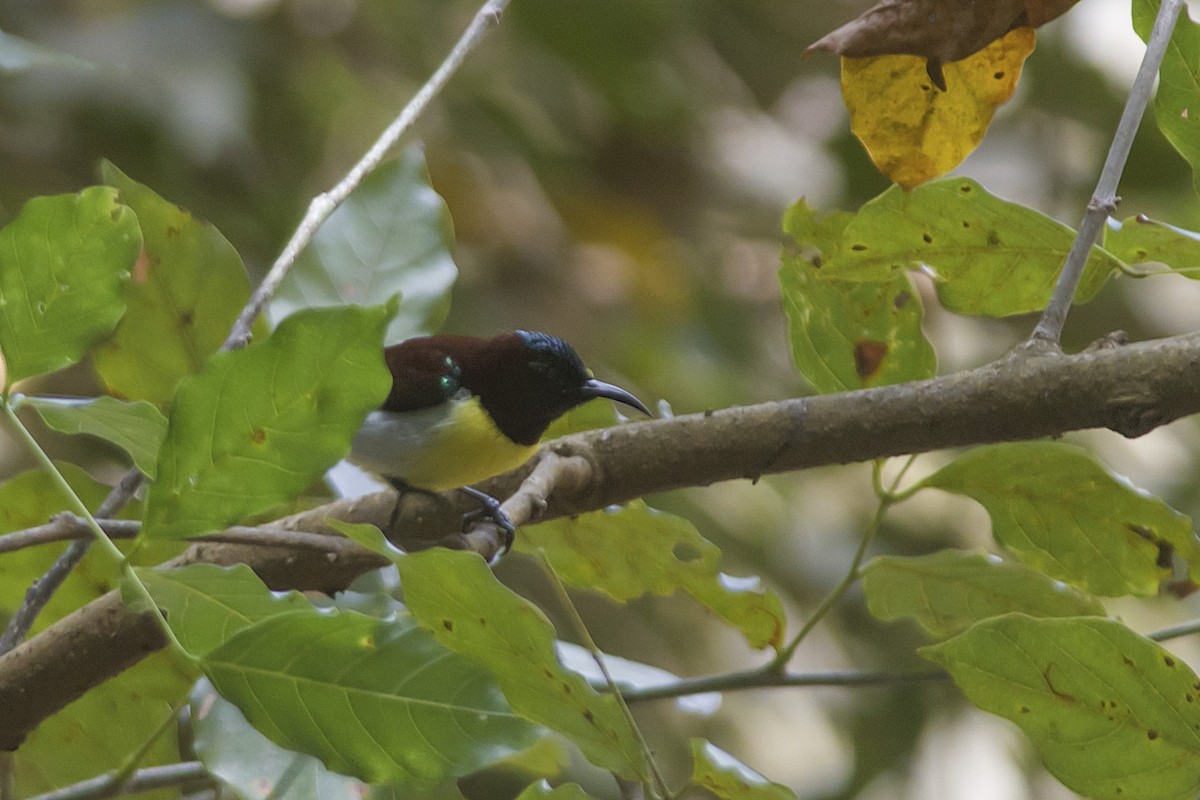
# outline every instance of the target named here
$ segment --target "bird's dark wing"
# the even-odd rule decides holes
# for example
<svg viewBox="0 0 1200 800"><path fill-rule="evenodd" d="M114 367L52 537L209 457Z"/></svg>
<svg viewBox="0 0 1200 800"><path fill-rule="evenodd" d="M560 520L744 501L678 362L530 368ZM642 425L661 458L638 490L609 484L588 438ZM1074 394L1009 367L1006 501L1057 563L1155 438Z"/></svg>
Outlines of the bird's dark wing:
<svg viewBox="0 0 1200 800"><path fill-rule="evenodd" d="M414 338L386 348L383 355L393 376L393 387L381 408L386 411L401 412L431 407L448 400L462 389L460 359L478 349L480 341L472 337L443 335Z"/></svg>

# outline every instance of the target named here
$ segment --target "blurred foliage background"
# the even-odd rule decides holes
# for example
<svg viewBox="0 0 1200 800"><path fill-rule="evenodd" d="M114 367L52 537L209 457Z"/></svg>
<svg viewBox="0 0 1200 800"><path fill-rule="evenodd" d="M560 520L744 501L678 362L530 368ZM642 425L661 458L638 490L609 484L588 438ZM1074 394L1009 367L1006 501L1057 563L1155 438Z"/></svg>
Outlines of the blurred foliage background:
<svg viewBox="0 0 1200 800"><path fill-rule="evenodd" d="M803 394L808 390L791 366L776 277L781 215L800 196L819 209L854 209L887 187L848 131L834 58L800 59L802 48L870 5L866 0L517 0L418 127L434 185L450 204L461 273L446 331L483 334L514 327L548 330L572 341L599 375L683 413ZM31 195L73 191L96 182L100 157L221 229L257 277L273 259L312 196L335 182L440 62L478 4L453 0L3 0L0 29L82 61L0 71L0 221L8 222ZM804 797L942 797L1009 798L1065 796L1006 724L963 707L951 687L935 686L852 690L766 690L731 694L713 718L641 713L662 756L677 771L686 761L686 734L705 735ZM1077 225L1098 172L1140 53L1121 0L1085 0L1063 19L1042 29L1014 100L1001 109L984 143L960 170L996 193ZM686 516L724 550L729 572L762 576L786 597L794 624L840 578L873 507L867 466L859 465L683 492L651 502ZM697 621L695 607L669 598L619 610L587 596L580 599L602 648L689 676L759 663L731 632ZM1068 322L1067 350L1120 327L1136 339L1194 330L1200 296L1193 281L1174 276L1142 281L1116 280ZM1112 467L1191 514L1198 512L1197 426L1187 419L1131 444L1107 434L1081 435ZM917 668L915 628L872 622L855 595L799 652L798 668ZM1149 121L1142 126L1121 191L1121 217L1141 213L1185 227L1200 226L1188 170ZM988 546L988 518L969 502L924 493L890 515L876 551L918 553L949 544ZM946 373L998 357L1028 332L1033 320L980 321L942 313L925 286L926 326ZM118 455L45 434L60 455L86 459L101 477L119 474ZM1116 609L1136 626L1196 615L1193 603ZM95 388L86 368L47 378L43 390L83 394ZM517 558L501 569L539 601L551 595ZM27 465L10 441L0 453L5 476ZM482 796L507 796L506 786L470 786ZM918 463L922 475L947 459L934 453Z"/></svg>

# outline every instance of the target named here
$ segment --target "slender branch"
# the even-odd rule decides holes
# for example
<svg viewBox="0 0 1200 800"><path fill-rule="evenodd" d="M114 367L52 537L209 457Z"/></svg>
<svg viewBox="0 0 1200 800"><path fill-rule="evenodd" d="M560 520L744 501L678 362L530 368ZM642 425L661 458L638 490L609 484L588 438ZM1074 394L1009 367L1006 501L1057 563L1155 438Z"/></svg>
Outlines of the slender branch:
<svg viewBox="0 0 1200 800"><path fill-rule="evenodd" d="M197 760L176 764L145 768L137 771L129 780L122 783L114 779L118 773L113 772L47 793L35 796L29 800L101 800L105 798L200 783L213 787L218 783Z"/></svg>
<svg viewBox="0 0 1200 800"><path fill-rule="evenodd" d="M1096 187L1071 250L1068 254L1051 299L1027 343L1035 347L1057 349L1075 291L1092 249L1107 218L1115 212L1119 199L1116 194L1135 135L1152 93L1154 81L1160 67L1176 21L1183 5L1183 0L1162 0L1139 70L1135 78Z"/></svg>
<svg viewBox="0 0 1200 800"><path fill-rule="evenodd" d="M1146 634L1147 638L1160 642L1195 634L1200 633L1200 619L1195 619L1183 623Z"/></svg>
<svg viewBox="0 0 1200 800"><path fill-rule="evenodd" d="M496 25L510 0L488 0L478 11L448 56L364 155L333 188L313 199L303 219L232 328L225 344L226 348L236 347L248 340L253 322L261 312L302 250L310 243L320 226L373 169L380 164L387 154L411 128L490 29Z"/></svg>
<svg viewBox="0 0 1200 800"><path fill-rule="evenodd" d="M983 443L1034 439L1086 428L1109 428L1128 436L1140 435L1178 418L1200 412L1200 333L1052 357L1014 357L974 370L920 382L633 423L567 437L546 446L561 456L581 457L591 465L589 482L574 489L560 488L548 500L542 519L578 514L653 493L761 475ZM46 716L164 644L153 624L123 606L116 595L107 595L58 622L0 658L0 702L5 724L0 727L0 750L11 749ZM382 565L384 560L351 547L334 557L311 551L218 544L205 541L196 543L179 563L249 563L271 587L337 591L366 570ZM390 491L352 501L342 501L271 523L271 527L325 533L327 518L387 526L396 498ZM509 497L534 468L529 466L479 485L492 496ZM461 517L450 515L432 539L458 530ZM400 517L399 530L422 525L419 515ZM461 513L469 508L468 500L447 495Z"/></svg>
<svg viewBox="0 0 1200 800"><path fill-rule="evenodd" d="M838 671L795 673L776 671L772 665L762 668L680 680L655 687L624 689L623 694L629 703L675 698L713 692L722 692L771 687L849 687L884 686L908 683L946 680L950 677L945 672L933 670L918 672L898 672Z"/></svg>
<svg viewBox="0 0 1200 800"><path fill-rule="evenodd" d="M189 538L188 540L277 547L290 547L328 552L335 551L345 540L339 536L284 529L267 525L262 527L234 526L219 533ZM62 513L54 517L50 523L0 536L0 554L54 542L76 540L92 536L85 519L70 513ZM127 520L97 519L98 525L110 539L128 539L136 537L142 526L141 521Z"/></svg>
<svg viewBox="0 0 1200 800"><path fill-rule="evenodd" d="M315 198L291 238L237 318L220 350L229 350L241 348L249 341L251 328L303 249L310 243L320 225L383 159L391 148L406 134L489 30L496 25L510 0L488 0L479 10L447 57L358 163L329 191ZM92 541L81 539L72 544L30 589L0 638L0 657L24 639L40 611L86 554ZM141 485L143 477L135 468L127 474L99 508L94 516L105 518L112 517L125 505Z"/></svg>
<svg viewBox="0 0 1200 800"><path fill-rule="evenodd" d="M859 569L869 547L880 527L883 517L894 502L893 496L913 460L912 456L886 490L882 484L882 474L883 460L876 460L873 466L872 481L879 499L876 511L861 539L844 576L819 604L792 640L778 654L770 666L776 671L783 671L800 644L860 577Z"/></svg>

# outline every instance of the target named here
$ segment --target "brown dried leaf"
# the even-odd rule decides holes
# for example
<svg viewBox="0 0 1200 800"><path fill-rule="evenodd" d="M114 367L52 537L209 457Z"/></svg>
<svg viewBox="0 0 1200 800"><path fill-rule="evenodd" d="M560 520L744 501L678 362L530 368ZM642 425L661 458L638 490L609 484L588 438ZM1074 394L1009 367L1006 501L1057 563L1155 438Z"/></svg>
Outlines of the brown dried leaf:
<svg viewBox="0 0 1200 800"><path fill-rule="evenodd" d="M925 58L928 77L943 91L947 89L941 66L969 57L1017 27L1035 27L1067 11L1078 0L884 0L852 21L828 34L805 50L805 54L821 50L852 58L886 55L909 55Z"/></svg>

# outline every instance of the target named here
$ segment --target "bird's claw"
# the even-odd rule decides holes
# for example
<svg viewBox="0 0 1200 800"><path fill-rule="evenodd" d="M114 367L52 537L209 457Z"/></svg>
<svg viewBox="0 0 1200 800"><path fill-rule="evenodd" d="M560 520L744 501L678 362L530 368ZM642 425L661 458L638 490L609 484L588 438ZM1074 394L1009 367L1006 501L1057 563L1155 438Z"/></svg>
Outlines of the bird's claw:
<svg viewBox="0 0 1200 800"><path fill-rule="evenodd" d="M463 527L464 533L474 521L481 519L489 519L504 532L504 540L500 549L496 555L496 559L511 550L515 537L515 526L510 518L502 509L500 501L488 494L472 487L460 487L460 491L479 501L481 505L479 509L468 513L463 516Z"/></svg>

